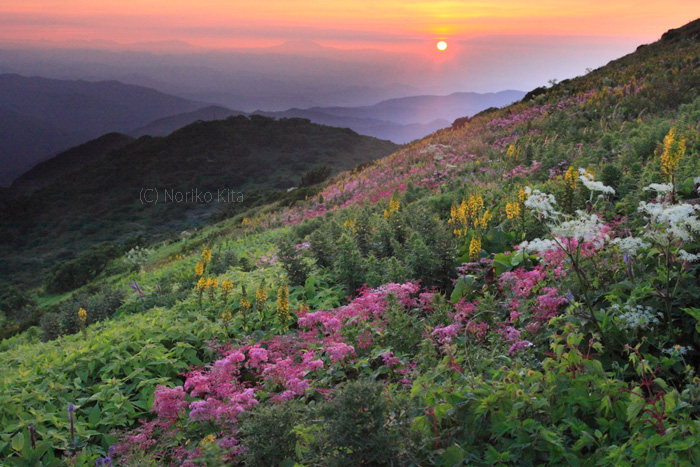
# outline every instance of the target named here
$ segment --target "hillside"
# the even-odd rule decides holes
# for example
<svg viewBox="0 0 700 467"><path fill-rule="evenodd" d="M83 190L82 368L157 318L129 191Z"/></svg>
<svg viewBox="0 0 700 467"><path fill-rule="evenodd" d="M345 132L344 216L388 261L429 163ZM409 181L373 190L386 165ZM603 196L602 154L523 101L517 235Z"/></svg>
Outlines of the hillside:
<svg viewBox="0 0 700 467"><path fill-rule="evenodd" d="M56 80L37 77L27 77L14 74L0 74L0 168L0 184L8 184L17 176L31 167L41 159L109 132L126 132L160 118L201 108L202 103L164 94L153 89L111 81Z"/></svg>
<svg viewBox="0 0 700 467"><path fill-rule="evenodd" d="M12 194L16 197L30 194L34 191L47 185L67 174L80 169L86 165L97 162L103 157L113 151L121 148L135 140L127 135L116 133L110 133L60 153L44 161L40 162L32 168L13 181L10 188Z"/></svg>
<svg viewBox="0 0 700 467"><path fill-rule="evenodd" d="M144 137L130 142L117 135L117 148L104 155L109 135L66 152L38 166L17 183L20 191L53 171L49 166L59 165L69 172L28 196L15 198L0 208L0 254L3 276L14 281L32 277L61 260L75 256L97 242L124 242L129 238L160 239L200 225L213 214L224 216L253 206L277 191L298 186L303 173L326 164L336 173L391 153L397 147L392 143L358 135L350 130L326 127L295 119L277 121L264 117L232 117L226 120L193 123L163 138ZM90 163L68 171L72 164L80 164L89 159Z"/></svg>
<svg viewBox="0 0 700 467"><path fill-rule="evenodd" d="M158 119L143 126L130 131L129 134L136 137L147 136L166 136L175 131L194 122L200 121L222 120L231 116L242 115L246 113L218 106L208 106L191 112L187 112Z"/></svg>
<svg viewBox="0 0 700 467"><path fill-rule="evenodd" d="M40 326L0 342L0 454L20 465L100 465L377 465L462 465L691 466L700 462L700 187L700 19L585 75L531 91L518 103L465 118L378 161L334 176L309 196L257 205L182 237L116 259L80 293L52 309L32 302L51 299L17 289L4 294L0 303L9 327L22 315L41 315ZM190 131L211 138L221 123L200 123L169 136L194 138ZM270 121L236 116L226 124L273 126ZM116 163L127 147L105 158L110 171L126 170ZM206 159L185 168L207 175ZM293 119L279 125L316 127ZM154 145L167 139L143 139L133 143Z"/></svg>

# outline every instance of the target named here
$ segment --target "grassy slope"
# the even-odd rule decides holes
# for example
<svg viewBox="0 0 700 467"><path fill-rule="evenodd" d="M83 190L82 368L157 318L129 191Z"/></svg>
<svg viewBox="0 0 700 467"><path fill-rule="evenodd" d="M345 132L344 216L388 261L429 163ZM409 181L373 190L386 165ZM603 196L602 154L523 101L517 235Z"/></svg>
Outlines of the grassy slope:
<svg viewBox="0 0 700 467"><path fill-rule="evenodd" d="M694 23L686 30L666 36L666 40L646 47L585 76L561 84L528 101L472 118L466 125L439 133L408 147L362 171L343 174L325 188L320 199L309 200L299 206L281 208L272 206L250 214L245 229L230 221L205 229L177 248L185 257L173 260L173 244L156 249L145 269L150 272L117 280L120 287L136 279L151 298L157 284L193 284L192 272L202 245L228 249L255 262L272 255L280 238L288 236L304 237L304 232L322 229L320 225L356 219L360 203L369 200L368 208L380 217L394 188L403 193L401 212L411 212L411 206L429 205L437 216L436 223L448 231L449 206L477 189L496 216L494 223L509 228L503 212L505 201L516 199L519 186L538 184L544 191L562 194L562 175L568 166L591 167L601 174L607 165L615 168L616 203L608 205L609 214L634 215L636 203L644 195L639 188L651 182L660 182L657 153L671 125L682 123L688 132L687 153L679 169L680 185L699 174L697 124L700 113L700 48ZM164 380L179 384L175 374L187 365L197 365L212 359L203 342L212 337L224 338L217 305L200 312L193 292L175 306L129 316L141 303L134 295L128 299L119 318L88 328L89 340L85 343L79 334L46 344L19 344L30 336L15 339L18 346L0 355L0 368L6 376L0 382L4 411L0 414L5 430L0 436L0 453L11 454L10 441L29 424L36 424L41 439L50 439L54 449L67 444L63 412L70 401L81 406L79 437L90 442L89 452L103 452L113 439L105 435L114 427L133 425L135 417L148 411L154 386ZM247 271L238 266L228 269L220 276L252 290L263 277L271 284L284 273L279 266L262 264ZM456 391L454 398L439 392L461 377L441 366L439 375L426 370L421 380L440 401L476 396ZM510 143L517 143L524 165L520 169L504 156ZM493 377L493 391L502 391L506 384L494 370L484 371ZM438 450L430 462L446 464L451 450ZM489 349L475 348L474 365L480 369L479 357L495 364L485 356ZM255 341L271 330L261 317L261 326L252 337ZM511 381L530 371L537 377L541 368L527 369L508 375ZM297 306L304 288L292 288L292 307ZM297 223L315 217L323 222L306 221L293 231L282 222ZM335 278L333 268L317 270L318 277ZM144 357L139 345L142 341L155 356ZM528 226L527 238L543 233L534 226ZM549 402L567 396L567 392L549 394ZM240 320L235 323L239 339L244 337ZM531 438L556 436L550 432L539 432ZM454 262L465 252L455 245ZM693 198L691 191L682 187L682 197ZM548 339L544 339L538 355L547 350ZM43 407L36 413L28 412L31 405ZM49 380L58 377L60 388ZM535 395L537 381L529 389ZM505 399L519 397L514 391ZM147 360L153 365L141 370Z"/></svg>

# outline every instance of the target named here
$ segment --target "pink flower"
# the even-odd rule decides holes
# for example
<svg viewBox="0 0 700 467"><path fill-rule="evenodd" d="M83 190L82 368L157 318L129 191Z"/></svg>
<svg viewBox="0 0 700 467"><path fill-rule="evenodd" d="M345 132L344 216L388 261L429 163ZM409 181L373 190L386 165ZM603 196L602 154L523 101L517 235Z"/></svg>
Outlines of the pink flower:
<svg viewBox="0 0 700 467"><path fill-rule="evenodd" d="M323 368L324 364L322 360L318 359L315 359L315 354L312 352L306 352L302 357L302 362L310 372L316 370Z"/></svg>
<svg viewBox="0 0 700 467"><path fill-rule="evenodd" d="M513 343L509 349L509 354L512 355L528 347L533 345L532 343L526 340L522 340L514 343Z"/></svg>
<svg viewBox="0 0 700 467"><path fill-rule="evenodd" d="M255 344L257 345L253 347L249 350L249 356L250 360L249 364L251 368L258 368L262 362L267 362L268 358L268 355L266 350L257 346L259 344Z"/></svg>
<svg viewBox="0 0 700 467"><path fill-rule="evenodd" d="M355 351L353 347L344 343L335 343L330 346L326 348L326 350L330 357L332 362L337 362L343 360L346 356L351 354L354 355Z"/></svg>
<svg viewBox="0 0 700 467"><path fill-rule="evenodd" d="M383 354L381 354L381 356L385 365L391 368L392 367L398 366L400 364L400 360L396 357L394 356L393 352L387 352Z"/></svg>
<svg viewBox="0 0 700 467"><path fill-rule="evenodd" d="M508 341L516 341L520 338L521 332L511 326L507 326L503 332L503 334Z"/></svg>
<svg viewBox="0 0 700 467"><path fill-rule="evenodd" d="M154 399L152 411L156 413L159 418L171 421L177 418L180 412L188 406L188 403L184 400L186 394L182 386L171 388L160 385L156 389L154 395Z"/></svg>
<svg viewBox="0 0 700 467"><path fill-rule="evenodd" d="M440 344L451 343L452 339L456 337L460 333L462 329L462 323L454 323L447 326L436 326L432 333L433 336L435 336Z"/></svg>
<svg viewBox="0 0 700 467"><path fill-rule="evenodd" d="M292 392L297 395L303 395L310 386L309 382L306 379L292 378L287 381L286 386Z"/></svg>

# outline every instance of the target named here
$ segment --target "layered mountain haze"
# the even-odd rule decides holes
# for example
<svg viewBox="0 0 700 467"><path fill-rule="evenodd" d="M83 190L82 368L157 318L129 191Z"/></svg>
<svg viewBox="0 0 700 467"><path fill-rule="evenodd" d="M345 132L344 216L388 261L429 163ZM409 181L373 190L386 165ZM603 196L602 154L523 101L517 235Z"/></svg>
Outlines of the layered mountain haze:
<svg viewBox="0 0 700 467"><path fill-rule="evenodd" d="M402 144L421 138L442 128L448 127L457 118L471 116L488 108L502 107L521 99L526 93L519 91L500 91L502 92L481 94L468 92L455 93L445 96L435 96L431 95L406 97L387 100L370 106L350 107L314 107L307 109L291 109L280 112L272 112L256 111L255 113L279 118L290 117L307 118L314 122L334 126L351 128L359 133L393 141Z"/></svg>
<svg viewBox="0 0 700 467"><path fill-rule="evenodd" d="M59 80L7 74L0 76L0 168L0 184L6 184L36 163L58 152L110 132L126 132L159 118L197 109L204 107L201 103L162 93L153 89L111 81Z"/></svg>

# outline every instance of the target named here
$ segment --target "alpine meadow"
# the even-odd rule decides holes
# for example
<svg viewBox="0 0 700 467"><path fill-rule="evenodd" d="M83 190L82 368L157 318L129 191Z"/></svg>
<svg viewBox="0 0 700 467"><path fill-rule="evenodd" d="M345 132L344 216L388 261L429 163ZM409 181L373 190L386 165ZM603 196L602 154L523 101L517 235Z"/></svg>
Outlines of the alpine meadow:
<svg viewBox="0 0 700 467"><path fill-rule="evenodd" d="M403 146L297 118L276 120L258 115L193 123L164 137L109 135L63 153L60 171L45 161L17 180L18 196L2 192L3 286L0 301L0 465L7 466L463 466L693 466L700 462L700 19L664 33L659 40L585 74L531 90L518 102L459 118L448 127ZM246 197L215 211L211 205L139 204L137 188L166 185L185 191L195 187L233 189Z"/></svg>

